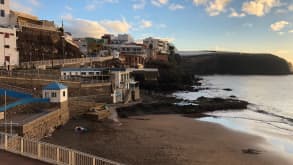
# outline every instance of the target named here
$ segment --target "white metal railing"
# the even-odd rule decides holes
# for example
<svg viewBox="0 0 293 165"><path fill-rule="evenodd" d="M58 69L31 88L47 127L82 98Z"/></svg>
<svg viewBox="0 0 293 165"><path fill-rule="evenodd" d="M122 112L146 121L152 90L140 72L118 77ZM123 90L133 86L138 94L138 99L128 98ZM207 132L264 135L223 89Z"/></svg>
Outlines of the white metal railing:
<svg viewBox="0 0 293 165"><path fill-rule="evenodd" d="M107 56L109 57L89 57L81 58L65 59L61 59L47 60L39 61L23 62L22 61L21 66L29 66L33 65L40 66L44 65L48 66L55 65L72 64L81 63L100 62L106 61L111 59L114 57L110 56Z"/></svg>
<svg viewBox="0 0 293 165"><path fill-rule="evenodd" d="M27 157L39 160L45 162L53 164L62 165L123 165L120 163L116 162L99 157L81 152L71 149L64 147L43 142L39 141L35 141L18 136L5 133L0 133L0 149Z"/></svg>

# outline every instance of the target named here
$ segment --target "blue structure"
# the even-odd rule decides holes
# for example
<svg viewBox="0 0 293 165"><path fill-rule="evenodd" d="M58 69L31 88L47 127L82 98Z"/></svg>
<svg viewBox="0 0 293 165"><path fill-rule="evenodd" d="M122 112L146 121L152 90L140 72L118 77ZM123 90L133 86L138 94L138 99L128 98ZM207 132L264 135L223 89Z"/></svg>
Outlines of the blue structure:
<svg viewBox="0 0 293 165"><path fill-rule="evenodd" d="M12 90L0 89L0 96L4 96L6 90L6 95L10 97L19 99L21 99L13 103L11 103L5 106L0 107L0 112L3 112L14 107L21 105L23 105L31 103L42 103L49 102L49 99L35 98L31 95L24 93L13 91Z"/></svg>
<svg viewBox="0 0 293 165"><path fill-rule="evenodd" d="M55 82L53 83L52 83L43 88L43 90L58 90L67 89L68 87L60 83Z"/></svg>

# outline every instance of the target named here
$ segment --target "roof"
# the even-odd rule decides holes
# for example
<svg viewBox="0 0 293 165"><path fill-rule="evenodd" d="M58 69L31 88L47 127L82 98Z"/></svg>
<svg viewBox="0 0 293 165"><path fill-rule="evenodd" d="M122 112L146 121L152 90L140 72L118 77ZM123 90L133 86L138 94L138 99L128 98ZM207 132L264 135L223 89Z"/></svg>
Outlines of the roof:
<svg viewBox="0 0 293 165"><path fill-rule="evenodd" d="M58 90L67 89L68 87L60 83L55 82L53 83L52 83L43 88L43 90Z"/></svg>

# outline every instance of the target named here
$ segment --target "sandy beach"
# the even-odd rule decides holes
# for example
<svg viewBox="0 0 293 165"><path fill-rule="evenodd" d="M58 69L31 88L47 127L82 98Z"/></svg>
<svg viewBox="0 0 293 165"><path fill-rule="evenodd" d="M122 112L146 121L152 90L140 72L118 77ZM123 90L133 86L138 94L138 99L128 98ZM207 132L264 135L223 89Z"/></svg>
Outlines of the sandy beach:
<svg viewBox="0 0 293 165"><path fill-rule="evenodd" d="M182 165L230 165L281 165L291 164L284 157L262 147L260 147L266 145L262 138L230 130L219 125L197 121L191 118L183 117L179 115L152 115L148 116L133 117L126 119L121 119L121 127L117 123L107 122L92 122L84 120L72 120L66 125L55 132L52 137L45 139L45 141L57 144L61 144L79 150L123 163L137 165L163 164ZM89 129L89 132L80 134L74 132L74 127L78 125L83 126ZM259 154L243 153L248 149L258 150Z"/></svg>

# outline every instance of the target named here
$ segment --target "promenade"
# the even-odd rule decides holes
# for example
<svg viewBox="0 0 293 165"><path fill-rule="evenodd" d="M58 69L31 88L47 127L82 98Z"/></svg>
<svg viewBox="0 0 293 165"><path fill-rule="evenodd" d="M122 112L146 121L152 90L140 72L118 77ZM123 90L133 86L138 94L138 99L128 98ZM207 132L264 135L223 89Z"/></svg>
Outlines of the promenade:
<svg viewBox="0 0 293 165"><path fill-rule="evenodd" d="M25 165L48 165L47 163L43 163L43 162L37 160L31 159L17 155L6 152L0 150L0 159L1 165L14 165L18 164Z"/></svg>

